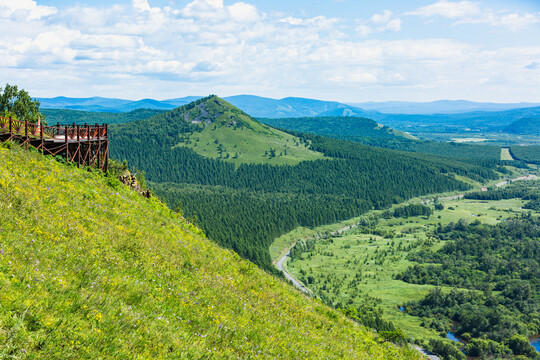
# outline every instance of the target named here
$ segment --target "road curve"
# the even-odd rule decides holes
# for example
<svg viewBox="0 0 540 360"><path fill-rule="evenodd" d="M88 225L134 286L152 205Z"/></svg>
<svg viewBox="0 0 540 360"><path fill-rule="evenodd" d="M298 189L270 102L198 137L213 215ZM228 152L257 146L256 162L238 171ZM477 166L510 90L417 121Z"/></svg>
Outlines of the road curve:
<svg viewBox="0 0 540 360"><path fill-rule="evenodd" d="M283 265L286 260L289 256L290 252L290 249L276 264L277 269L283 273L287 279L291 281L297 288L306 293L310 295L312 295L311 291L305 287L295 278L288 272L283 268Z"/></svg>

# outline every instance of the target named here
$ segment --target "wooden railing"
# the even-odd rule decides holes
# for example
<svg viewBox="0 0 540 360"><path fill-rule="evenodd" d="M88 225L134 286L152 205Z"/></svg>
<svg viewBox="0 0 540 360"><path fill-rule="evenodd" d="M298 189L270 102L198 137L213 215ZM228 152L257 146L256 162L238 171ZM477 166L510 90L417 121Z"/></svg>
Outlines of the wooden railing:
<svg viewBox="0 0 540 360"><path fill-rule="evenodd" d="M60 140L75 140L79 139L84 140L94 140L100 138L104 138L108 137L107 124L101 125L96 124L94 125L66 125L46 126L40 123L33 123L0 116L0 132L8 133L11 135L25 136L38 138L42 137L47 140L51 139Z"/></svg>
<svg viewBox="0 0 540 360"><path fill-rule="evenodd" d="M15 140L20 142L22 146L32 145L44 154L55 155L65 155L66 160L70 162L76 162L78 166L92 166L106 171L108 167L108 128L107 124L101 125L96 124L94 125L64 125L48 126L41 123L34 123L0 116L0 141Z"/></svg>

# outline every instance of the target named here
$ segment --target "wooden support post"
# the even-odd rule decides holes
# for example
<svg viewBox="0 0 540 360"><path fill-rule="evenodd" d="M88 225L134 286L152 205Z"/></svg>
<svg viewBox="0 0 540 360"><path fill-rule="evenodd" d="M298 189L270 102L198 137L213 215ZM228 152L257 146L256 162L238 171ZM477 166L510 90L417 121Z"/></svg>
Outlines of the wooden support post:
<svg viewBox="0 0 540 360"><path fill-rule="evenodd" d="M77 138L77 165L80 169L81 155L81 150L80 133L80 129L79 125L76 125L75 129Z"/></svg>
<svg viewBox="0 0 540 360"><path fill-rule="evenodd" d="M28 150L28 143L29 139L28 132L28 121L29 120L25 119L25 142L24 140L26 150Z"/></svg>
<svg viewBox="0 0 540 360"><path fill-rule="evenodd" d="M106 172L108 171L109 159L109 150L108 131L108 124L105 124L104 135L106 140L105 141L105 162L104 171Z"/></svg>
<svg viewBox="0 0 540 360"><path fill-rule="evenodd" d="M91 166L91 149L90 134L90 130L89 126L85 123L86 127L87 137L88 144L87 142L87 150L86 154L85 159L87 162L87 166Z"/></svg>
<svg viewBox="0 0 540 360"><path fill-rule="evenodd" d="M98 142L97 149L97 161L98 169L101 169L101 155L100 157L101 149L101 145L100 130L100 126L97 124L96 123L97 129L97 138Z"/></svg>
<svg viewBox="0 0 540 360"><path fill-rule="evenodd" d="M42 152L43 155L45 155L44 150L45 150L44 147L43 130L43 125L44 124L40 123L40 139L41 143L40 145Z"/></svg>
<svg viewBox="0 0 540 360"><path fill-rule="evenodd" d="M65 137L66 155L66 162L69 162L69 151L68 134L68 127L66 124L65 129Z"/></svg>

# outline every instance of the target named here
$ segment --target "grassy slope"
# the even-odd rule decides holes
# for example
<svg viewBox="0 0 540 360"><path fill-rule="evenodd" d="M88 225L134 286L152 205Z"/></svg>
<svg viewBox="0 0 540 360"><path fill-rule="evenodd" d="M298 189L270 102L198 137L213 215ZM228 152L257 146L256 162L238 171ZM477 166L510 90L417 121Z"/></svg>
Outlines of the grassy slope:
<svg viewBox="0 0 540 360"><path fill-rule="evenodd" d="M191 138L192 142L185 145L201 155L214 158L221 158L234 163L265 163L277 165L287 164L290 165L295 165L302 161L309 160L314 160L323 158L322 154L309 150L305 144L301 143L293 136L274 129L269 128L265 129L268 133L260 132L256 132L246 128L235 129L221 125L215 129L211 126L206 128L199 133L195 133ZM264 154L266 151L269 155L271 149L275 149L276 153L274 158ZM218 150L220 143L222 146L222 155Z"/></svg>
<svg viewBox="0 0 540 360"><path fill-rule="evenodd" d="M336 312L302 295L282 282L264 273L250 263L208 241L198 230L155 199L148 200L99 174L70 168L36 154L0 146L0 359L11 356L34 358L248 358L258 354L264 358L417 358L416 354L379 341L373 333L352 323Z"/></svg>
<svg viewBox="0 0 540 360"><path fill-rule="evenodd" d="M310 150L294 136L269 127L260 123L222 99L216 97L205 102L203 109L199 106L189 111L187 116L183 115L185 120L201 122L198 127L202 130L186 137L186 140L178 145L189 147L199 154L208 157L221 158L234 163L266 163L276 165L288 164L293 165L305 160L314 160L323 158L323 154ZM269 157L270 149L275 149L275 157Z"/></svg>

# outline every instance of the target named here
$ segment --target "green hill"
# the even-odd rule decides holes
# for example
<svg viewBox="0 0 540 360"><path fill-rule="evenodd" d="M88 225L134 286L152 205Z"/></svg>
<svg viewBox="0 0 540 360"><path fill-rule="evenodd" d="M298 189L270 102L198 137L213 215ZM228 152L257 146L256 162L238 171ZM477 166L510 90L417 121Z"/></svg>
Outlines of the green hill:
<svg viewBox="0 0 540 360"><path fill-rule="evenodd" d="M376 334L348 320L342 315L307 297L246 261L206 239L199 230L154 198L146 199L102 174L63 165L34 151L26 152L17 147L0 147L0 358L88 359L105 358L180 358L184 359L253 358L292 359L296 358L413 359L419 356L410 350L397 347L378 338Z"/></svg>
<svg viewBox="0 0 540 360"><path fill-rule="evenodd" d="M163 138L158 141L165 142L172 147L183 147L191 149L196 153L206 157L217 158L237 164L244 163L265 163L274 165L291 164L297 164L301 161L320 159L323 155L308 148L309 144L291 135L262 124L217 96L210 96L163 114L158 115L146 120L122 125L116 128L116 133L123 133L142 132L148 127L155 131L155 135Z"/></svg>

